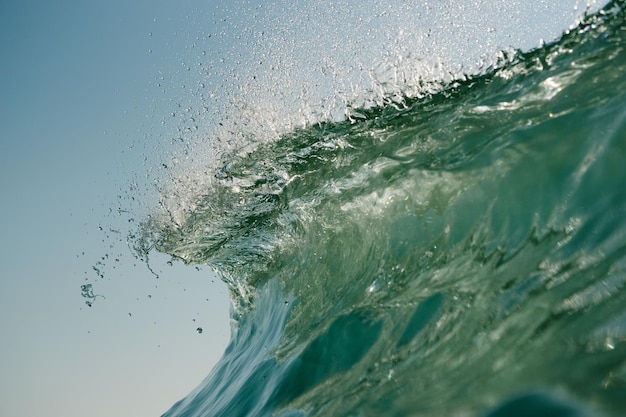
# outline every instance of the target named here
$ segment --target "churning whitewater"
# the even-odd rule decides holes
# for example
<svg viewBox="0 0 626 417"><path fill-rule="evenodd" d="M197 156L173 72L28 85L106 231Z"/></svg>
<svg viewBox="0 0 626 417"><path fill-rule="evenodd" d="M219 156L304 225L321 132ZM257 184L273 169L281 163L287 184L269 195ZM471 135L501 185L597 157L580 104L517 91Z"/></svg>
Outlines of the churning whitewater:
<svg viewBox="0 0 626 417"><path fill-rule="evenodd" d="M232 339L223 357L203 383L164 414L168 417L233 416L554 416L618 416L626 414L626 15L624 1L615 1L586 16L556 40L528 51L505 50L479 65L454 71L415 73L436 66L400 65L386 75L397 81L392 85L377 81L365 100L344 100L343 117L325 100L301 125L290 124L271 137L266 117L236 132L232 147L225 146L224 132L239 125L223 123L221 151L204 169L205 178L175 184L188 190L164 196L159 210L144 222L134 244L146 256L153 248L188 264L209 264L230 287L233 306ZM305 94L296 87L295 95L314 95L312 83Z"/></svg>

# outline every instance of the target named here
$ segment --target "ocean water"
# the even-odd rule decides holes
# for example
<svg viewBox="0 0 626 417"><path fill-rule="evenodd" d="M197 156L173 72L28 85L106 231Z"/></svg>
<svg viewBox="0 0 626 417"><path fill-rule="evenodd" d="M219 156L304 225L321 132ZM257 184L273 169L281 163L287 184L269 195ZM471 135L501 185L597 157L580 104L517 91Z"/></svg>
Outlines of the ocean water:
<svg viewBox="0 0 626 417"><path fill-rule="evenodd" d="M145 221L134 242L139 254L155 249L189 264L209 264L229 286L232 299L232 337L224 356L201 384L166 413L166 417L235 416L615 416L626 415L626 15L624 1L616 1L587 16L556 40L529 51L503 50L490 64L386 90L375 99L346 108L344 118L327 115L280 132L276 138L225 151L206 170L206 180L197 182L183 214L164 208Z"/></svg>

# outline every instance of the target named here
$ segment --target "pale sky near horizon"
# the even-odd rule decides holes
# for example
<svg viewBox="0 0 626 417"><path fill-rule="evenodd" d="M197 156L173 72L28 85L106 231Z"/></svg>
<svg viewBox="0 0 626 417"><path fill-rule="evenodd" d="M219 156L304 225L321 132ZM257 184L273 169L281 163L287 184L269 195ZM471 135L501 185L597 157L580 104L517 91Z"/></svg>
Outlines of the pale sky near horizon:
<svg viewBox="0 0 626 417"><path fill-rule="evenodd" d="M157 160L167 158L168 146L178 126L168 116L189 97L181 84L199 82L187 68L186 55L200 33L216 32L214 12L228 6L214 0L156 1L107 1L65 0L54 2L3 0L0 5L0 225L0 417L159 416L201 382L221 356L229 337L229 301L226 287L206 267L199 270L176 263L168 267L166 257L154 255L150 263L161 277L155 278L142 263L133 258L122 237L113 232L130 216L137 221L150 207L151 196L130 190L134 183L145 181ZM101 295L89 309L80 294L80 284L93 283L95 292ZM136 197L139 212L121 215L115 212ZM571 19L572 5L585 1L566 0L569 16L543 16L547 19ZM98 279L94 266L105 273ZM238 35L229 34L224 42Z"/></svg>
<svg viewBox="0 0 626 417"><path fill-rule="evenodd" d="M128 184L150 167L142 161L151 146L169 139L159 122L169 110L156 85L159 73L178 73L180 64L179 52L189 45L189 37L198 29L190 17L198 6L211 10L206 2L49 1L9 1L0 2L0 196L0 415L6 417L159 416L202 381L222 354L229 337L229 306L227 290L206 267L200 271L176 264L167 267L165 257L151 260L154 268L163 272L158 280L124 248L123 238L108 237L121 219L110 213L127 197ZM80 284L93 282L95 291L104 295L89 309L80 294ZM110 258L103 261L105 278L99 279L92 267L108 254ZM111 259L121 255L120 263Z"/></svg>

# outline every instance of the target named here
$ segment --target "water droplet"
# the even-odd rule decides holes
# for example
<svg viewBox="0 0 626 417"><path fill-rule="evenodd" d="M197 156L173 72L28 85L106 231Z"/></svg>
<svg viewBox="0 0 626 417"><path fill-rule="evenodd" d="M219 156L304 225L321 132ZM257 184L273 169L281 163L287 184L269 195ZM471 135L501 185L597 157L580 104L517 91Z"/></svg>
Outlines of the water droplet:
<svg viewBox="0 0 626 417"><path fill-rule="evenodd" d="M204 330L200 327L199 326L196 330L198 334L201 334L203 331Z"/></svg>
<svg viewBox="0 0 626 417"><path fill-rule="evenodd" d="M613 337L607 337L605 341L605 346L607 350L614 350L616 345L615 340Z"/></svg>

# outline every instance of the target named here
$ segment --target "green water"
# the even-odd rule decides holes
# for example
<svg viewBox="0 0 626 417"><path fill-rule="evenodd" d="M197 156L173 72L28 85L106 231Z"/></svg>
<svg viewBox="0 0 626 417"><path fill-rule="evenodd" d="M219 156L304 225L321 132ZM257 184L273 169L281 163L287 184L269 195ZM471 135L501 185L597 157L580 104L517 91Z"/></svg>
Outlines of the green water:
<svg viewBox="0 0 626 417"><path fill-rule="evenodd" d="M225 156L181 223L166 212L148 219L136 247L158 249L188 263L211 264L230 286L233 303L233 337L225 355L204 383L169 411L166 416L381 416L624 415L626 411L626 26L622 2L615 2L555 42L535 51L506 55L496 67L440 85L437 92L353 112L353 120L315 124L283 134L280 140L260 145L247 154Z"/></svg>

